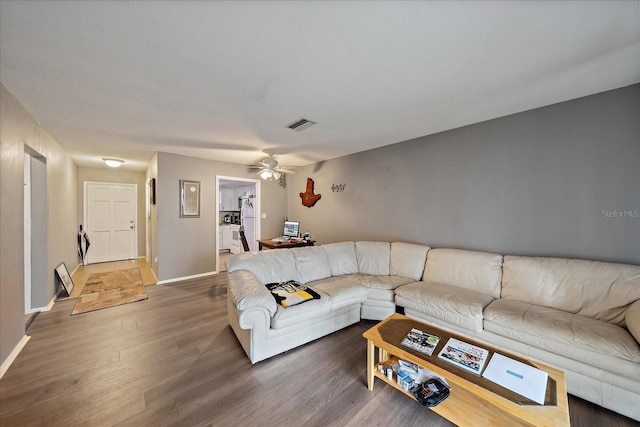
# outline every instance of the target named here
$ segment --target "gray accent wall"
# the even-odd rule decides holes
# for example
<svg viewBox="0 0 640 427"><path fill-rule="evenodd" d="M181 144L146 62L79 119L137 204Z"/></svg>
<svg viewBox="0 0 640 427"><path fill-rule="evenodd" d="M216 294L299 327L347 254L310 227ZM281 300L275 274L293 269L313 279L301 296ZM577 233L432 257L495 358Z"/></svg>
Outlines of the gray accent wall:
<svg viewBox="0 0 640 427"><path fill-rule="evenodd" d="M157 227L157 239L152 245L157 248L154 254L158 259L155 272L160 281L173 279L216 271L216 257L219 221L216 215L216 206L218 199L215 189L217 176L256 179L256 172L241 165L202 159L167 153L159 152L156 157L157 166L152 160L151 168L156 168L157 178L156 188L157 194L157 209L155 213L157 224L152 224L151 228ZM282 223L287 207L287 192L274 181L261 181L261 207L267 218L261 220L262 236L273 237L282 233ZM201 182L201 213L199 218L179 218L179 183L181 179Z"/></svg>
<svg viewBox="0 0 640 427"><path fill-rule="evenodd" d="M302 231L309 231L321 243L351 240L406 241L438 247L452 247L511 254L570 257L640 264L640 84L512 115L308 166L289 177L289 218L301 221ZM316 192L323 195L315 207L303 207L298 193L304 191L307 177L314 179ZM331 192L332 184L346 185L345 192Z"/></svg>
<svg viewBox="0 0 640 427"><path fill-rule="evenodd" d="M46 160L47 260L46 280L32 283L32 299L34 306L46 306L55 296L54 268L61 262L65 262L71 272L77 266L76 233L78 198L77 188L78 176L77 167L51 135L43 128L8 90L0 82L0 297L0 364L4 362L25 334L24 291L24 156L25 150Z"/></svg>

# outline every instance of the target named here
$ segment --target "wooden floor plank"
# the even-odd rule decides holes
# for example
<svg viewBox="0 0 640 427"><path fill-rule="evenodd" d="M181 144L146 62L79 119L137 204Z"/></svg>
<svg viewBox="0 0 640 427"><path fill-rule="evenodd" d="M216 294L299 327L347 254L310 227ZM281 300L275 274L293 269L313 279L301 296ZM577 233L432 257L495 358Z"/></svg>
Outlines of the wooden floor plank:
<svg viewBox="0 0 640 427"><path fill-rule="evenodd" d="M51 310L36 317L27 332L32 338L0 381L0 426L6 426L189 426L253 425L270 426L451 426L449 422L386 385L378 382L371 393L366 386L366 342L360 335L376 322L364 321L303 346L254 365L250 363L227 322L226 313L226 273L169 285L147 286L148 300L70 317L74 300L58 301ZM570 396L570 411L573 426L638 426L632 420Z"/></svg>

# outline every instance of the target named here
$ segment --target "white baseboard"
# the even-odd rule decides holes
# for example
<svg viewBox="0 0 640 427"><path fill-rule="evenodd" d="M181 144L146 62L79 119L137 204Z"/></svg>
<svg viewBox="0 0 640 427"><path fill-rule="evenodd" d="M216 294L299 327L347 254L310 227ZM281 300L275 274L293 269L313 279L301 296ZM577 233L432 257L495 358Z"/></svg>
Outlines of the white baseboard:
<svg viewBox="0 0 640 427"><path fill-rule="evenodd" d="M52 298L47 306L36 308L32 308L31 312L29 313L50 311L53 307L56 301L56 297L58 297L54 295L54 297Z"/></svg>
<svg viewBox="0 0 640 427"><path fill-rule="evenodd" d="M181 277L165 280L160 281L156 284L161 285L168 284L182 281L192 279L210 276L217 274L217 270L212 272L202 273L200 274L188 276Z"/></svg>
<svg viewBox="0 0 640 427"><path fill-rule="evenodd" d="M0 366L0 378L2 378L13 362L24 347L31 337L25 334L16 346L6 359Z"/></svg>

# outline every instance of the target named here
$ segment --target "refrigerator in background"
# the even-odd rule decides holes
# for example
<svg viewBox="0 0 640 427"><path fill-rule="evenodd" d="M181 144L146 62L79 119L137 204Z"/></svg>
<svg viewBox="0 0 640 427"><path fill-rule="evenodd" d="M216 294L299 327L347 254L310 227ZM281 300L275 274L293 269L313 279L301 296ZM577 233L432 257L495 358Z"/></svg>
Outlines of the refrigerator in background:
<svg viewBox="0 0 640 427"><path fill-rule="evenodd" d="M241 223L243 226L245 235L250 251L256 251L255 223L255 213L254 204L255 200L252 195L248 197L242 197L241 218Z"/></svg>

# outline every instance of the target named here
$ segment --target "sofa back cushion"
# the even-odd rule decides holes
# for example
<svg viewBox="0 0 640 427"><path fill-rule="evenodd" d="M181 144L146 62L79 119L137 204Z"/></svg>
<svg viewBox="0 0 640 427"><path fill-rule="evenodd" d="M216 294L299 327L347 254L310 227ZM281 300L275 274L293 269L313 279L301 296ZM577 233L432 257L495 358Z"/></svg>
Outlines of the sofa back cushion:
<svg viewBox="0 0 640 427"><path fill-rule="evenodd" d="M362 241L360 242L356 242L356 248L358 271L360 274L375 275L389 275L390 271L390 244L387 242L376 242Z"/></svg>
<svg viewBox="0 0 640 427"><path fill-rule="evenodd" d="M246 270L252 272L263 284L292 280L300 280L297 270L294 256L292 250L268 250L270 251L250 252L246 252L233 255L229 258L227 271L230 273L237 270Z"/></svg>
<svg viewBox="0 0 640 427"><path fill-rule="evenodd" d="M295 248L291 250L294 256L299 279L302 283L306 283L331 277L331 270L326 250L322 247L310 247Z"/></svg>
<svg viewBox="0 0 640 427"><path fill-rule="evenodd" d="M503 256L498 254L455 249L432 249L428 251L423 281L440 283L464 288L485 294L497 299L500 295Z"/></svg>
<svg viewBox="0 0 640 427"><path fill-rule="evenodd" d="M332 243L323 245L322 247L326 252L330 266L331 274L333 276L337 276L349 274L358 274L358 267L355 246L354 242L341 242L339 243Z"/></svg>
<svg viewBox="0 0 640 427"><path fill-rule="evenodd" d="M410 278L416 281L420 280L423 274L427 253L431 249L427 246L415 244L399 242L392 242L390 252L390 275Z"/></svg>
<svg viewBox="0 0 640 427"><path fill-rule="evenodd" d="M538 257L505 256L502 291L502 297L521 301L536 305L545 306L626 327L625 320L625 312L629 305L640 298L640 266L573 259Z"/></svg>

